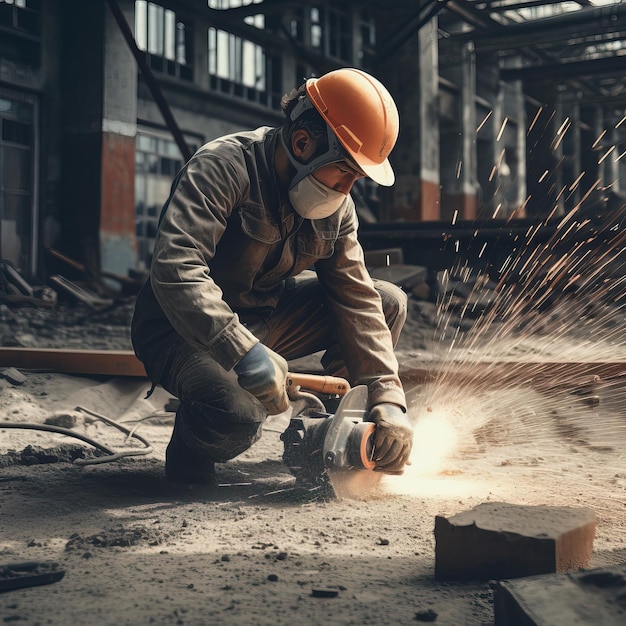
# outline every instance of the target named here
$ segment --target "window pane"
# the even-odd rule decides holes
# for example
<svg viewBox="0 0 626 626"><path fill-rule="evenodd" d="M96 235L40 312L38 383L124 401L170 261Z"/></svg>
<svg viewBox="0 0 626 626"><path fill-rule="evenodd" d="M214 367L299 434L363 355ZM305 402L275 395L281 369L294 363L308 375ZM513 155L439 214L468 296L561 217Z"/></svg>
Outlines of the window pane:
<svg viewBox="0 0 626 626"><path fill-rule="evenodd" d="M148 52L152 54L163 55L163 8L152 3L149 3L148 26L149 26L148 41Z"/></svg>
<svg viewBox="0 0 626 626"><path fill-rule="evenodd" d="M30 147L32 139L32 128L29 124L25 124L17 121L4 119L2 122L2 140L6 142L14 143Z"/></svg>
<svg viewBox="0 0 626 626"><path fill-rule="evenodd" d="M147 44L147 4L146 0L136 0L135 5L135 37L137 45L140 50L146 50Z"/></svg>
<svg viewBox="0 0 626 626"><path fill-rule="evenodd" d="M185 24L179 21L176 25L176 30L175 34L176 38L176 61L180 64L185 65L187 62L187 44Z"/></svg>
<svg viewBox="0 0 626 626"><path fill-rule="evenodd" d="M217 63L216 74L220 77L225 78L229 78L229 40L228 33L221 31L217 31L217 43L216 48L217 52L216 59Z"/></svg>
<svg viewBox="0 0 626 626"><path fill-rule="evenodd" d="M164 57L170 60L175 60L176 32L176 25L175 14L170 10L165 10L164 15L165 19L164 24Z"/></svg>
<svg viewBox="0 0 626 626"><path fill-rule="evenodd" d="M28 191L31 186L31 152L27 149L22 149L5 145L3 149L4 155L4 160L3 185L5 189L19 190Z"/></svg>
<svg viewBox="0 0 626 626"><path fill-rule="evenodd" d="M256 47L252 42L244 41L243 43L242 58L242 83L247 86L254 87L256 82L255 75L256 66L255 57Z"/></svg>

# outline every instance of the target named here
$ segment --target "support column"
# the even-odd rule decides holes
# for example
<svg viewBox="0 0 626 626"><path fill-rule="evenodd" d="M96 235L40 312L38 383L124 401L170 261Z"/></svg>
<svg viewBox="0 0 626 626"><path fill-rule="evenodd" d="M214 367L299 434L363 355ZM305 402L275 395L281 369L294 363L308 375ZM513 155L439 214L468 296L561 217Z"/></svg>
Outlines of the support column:
<svg viewBox="0 0 626 626"><path fill-rule="evenodd" d="M509 196L515 218L527 218L526 211L527 190L526 179L526 135L528 126L522 80L509 83L511 113L514 117L516 122L514 142L512 149L511 161L509 165L513 171L512 187ZM509 67L522 67L522 59L516 55L508 60Z"/></svg>
<svg viewBox="0 0 626 626"><path fill-rule="evenodd" d="M533 83L525 82L525 89L534 102L528 102L527 115L528 125L526 145L527 149L527 176L528 202L526 206L528 216L546 217L556 208L559 215L559 193L558 180L560 176L557 172L560 165L553 149L555 137L562 121L556 112L553 85L546 85L542 83Z"/></svg>
<svg viewBox="0 0 626 626"><path fill-rule="evenodd" d="M437 19L433 18L404 43L385 57L378 59L373 73L385 84L398 103L402 93L403 108L399 110L400 120L400 135L390 159L396 175L396 182L393 187L381 189L381 221L403 221L414 222L440 219L439 157L438 82L438 54ZM390 26L401 23L408 24L417 17L418 8L404 3L376 3L377 39L381 46L394 38L395 32Z"/></svg>
<svg viewBox="0 0 626 626"><path fill-rule="evenodd" d="M620 172L618 159L621 153L620 148L620 139L618 130L615 125L619 120L616 123L613 119L607 130L607 138L609 145L614 147L610 155L605 158L606 164L605 168L606 176L606 183L614 192L619 193L623 184L620 184ZM610 120L610 116L607 115L607 120Z"/></svg>
<svg viewBox="0 0 626 626"><path fill-rule="evenodd" d="M581 123L579 102L575 95L564 102L564 111L569 119L569 122L562 131L565 135L563 138L564 155L563 170L564 182L569 188L580 175L582 171L581 156ZM580 186L576 186L573 190L566 195L565 211L572 209L581 199Z"/></svg>
<svg viewBox="0 0 626 626"><path fill-rule="evenodd" d="M134 215L134 174L136 119L137 69L133 58L104 0L67 0L62 3L63 45L63 75L62 86L64 109L63 139L62 248L69 255L85 265L89 277L97 283L102 269L125 275L136 263ZM121 4L131 25L134 21L134 2L125 0Z"/></svg>
<svg viewBox="0 0 626 626"><path fill-rule="evenodd" d="M477 215L477 196L476 119L476 110L475 59L473 43L470 42L459 47L455 45L447 48L445 76L449 78L458 89L454 94L454 100L451 112L448 116L448 123L444 130L443 119L440 127L441 139L441 155L440 174L442 186L441 197L441 218L446 219L475 219Z"/></svg>
<svg viewBox="0 0 626 626"><path fill-rule="evenodd" d="M59 246L64 252L86 266L89 274L95 277L100 268L99 231L100 226L102 131L104 24L105 0L84 1L80 0L67 0L60 4L61 46L61 87L63 107L61 178L59 221L62 230Z"/></svg>
<svg viewBox="0 0 626 626"><path fill-rule="evenodd" d="M135 232L135 195L134 190L135 168L135 149L137 109L137 67L133 56L111 12L105 10L102 134L101 177L102 181L101 200L100 235L102 269L125 276L129 268L137 266L137 251ZM134 10L132 2L119 2L129 24L134 24Z"/></svg>
<svg viewBox="0 0 626 626"><path fill-rule="evenodd" d="M606 181L604 177L605 173L603 167L604 163L599 163L600 158L608 147L608 142L602 106L593 104L587 107L581 108L581 118L587 124L589 131L582 137L581 148L581 170L585 173L580 180L580 189L581 199L587 194L587 203L600 200L602 196L601 190Z"/></svg>

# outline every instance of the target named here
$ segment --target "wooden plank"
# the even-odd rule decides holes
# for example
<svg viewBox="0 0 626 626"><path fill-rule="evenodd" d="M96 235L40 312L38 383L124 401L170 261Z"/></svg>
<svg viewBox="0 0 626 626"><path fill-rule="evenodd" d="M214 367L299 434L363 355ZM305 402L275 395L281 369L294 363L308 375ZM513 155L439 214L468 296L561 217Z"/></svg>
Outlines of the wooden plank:
<svg viewBox="0 0 626 626"><path fill-rule="evenodd" d="M534 387L543 388L575 387L577 380L583 381L595 375L603 381L626 378L626 361L586 362L561 362L519 361L502 359L475 363L451 362L445 363L435 362L420 368L401 366L400 374L404 382L415 384L438 381L449 381L459 385L478 381L498 386L504 386L523 380ZM144 367L132 351L114 350L82 350L41 348L0 347L0 367L13 367L27 369L41 369L67 373L147 377Z"/></svg>
<svg viewBox="0 0 626 626"><path fill-rule="evenodd" d="M146 373L143 365L132 351L114 350L91 350L47 349L8 347L0 347L0 367L12 367L36 370L46 370L64 373L147 377Z"/></svg>

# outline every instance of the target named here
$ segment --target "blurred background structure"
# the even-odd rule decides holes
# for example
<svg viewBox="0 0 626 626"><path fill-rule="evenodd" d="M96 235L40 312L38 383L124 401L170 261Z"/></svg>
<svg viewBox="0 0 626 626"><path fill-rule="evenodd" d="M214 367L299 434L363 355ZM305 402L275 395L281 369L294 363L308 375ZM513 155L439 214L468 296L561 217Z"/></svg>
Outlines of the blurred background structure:
<svg viewBox="0 0 626 626"><path fill-rule="evenodd" d="M283 122L278 106L281 96L308 78L342 66L361 67L377 77L391 90L400 111L401 134L391 159L398 180L393 188L379 189L369 181L360 182L355 197L363 229L376 247L403 231L441 232L441 225L464 227L542 222L588 204L610 210L606 194L621 194L626 181L626 3L608 0L427 0L417 1L163 0L0 0L0 258L12 263L24 276L44 280L60 262L49 250L62 252L98 276L102 271L124 276L144 272L149 266L159 213L176 172L199 145L224 133Z"/></svg>

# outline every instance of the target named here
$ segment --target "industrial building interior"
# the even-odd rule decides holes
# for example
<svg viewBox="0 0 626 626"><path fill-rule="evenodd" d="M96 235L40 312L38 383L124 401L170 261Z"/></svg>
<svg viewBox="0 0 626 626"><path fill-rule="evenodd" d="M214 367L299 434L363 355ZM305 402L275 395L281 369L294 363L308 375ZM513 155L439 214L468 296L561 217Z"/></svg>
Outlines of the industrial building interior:
<svg viewBox="0 0 626 626"><path fill-rule="evenodd" d="M623 624L626 611L626 472L626 394L624 258L626 186L626 4L620 0L344 0L0 0L0 529L0 619L37 624L408 624L428 622L452 626ZM267 421L261 441L221 468L218 494L172 487L163 480L164 452L171 434L176 400L158 387L154 393L132 349L129 328L136 294L149 273L160 214L175 176L201 145L225 134L284 123L279 100L307 79L344 67L361 68L379 79L393 95L400 117L400 135L389 158L396 177L391 188L361 178L352 190L359 222L359 238L371 277L392 281L408 295L408 317L396 351L415 435L411 463L401 477L365 470L329 476L325 489L302 489L283 457L285 418ZM321 375L317 359L290 361L290 373Z"/></svg>

